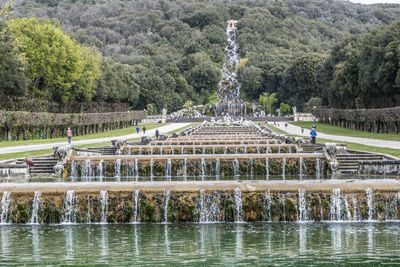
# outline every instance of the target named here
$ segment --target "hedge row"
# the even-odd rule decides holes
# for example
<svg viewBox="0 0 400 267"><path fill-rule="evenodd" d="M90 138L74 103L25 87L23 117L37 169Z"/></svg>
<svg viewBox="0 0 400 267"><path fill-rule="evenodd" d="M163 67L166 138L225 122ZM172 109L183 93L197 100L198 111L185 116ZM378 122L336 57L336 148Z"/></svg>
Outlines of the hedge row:
<svg viewBox="0 0 400 267"><path fill-rule="evenodd" d="M30 99L22 97L0 97L0 106L3 110L14 111L42 112L59 113L94 113L117 112L125 112L129 110L129 105L126 103L118 103L96 102L72 102L63 104L59 104L47 101L46 100Z"/></svg>
<svg viewBox="0 0 400 267"><path fill-rule="evenodd" d="M67 114L36 112L10 111L0 110L0 135L10 141L14 139L18 140L22 137L23 140L37 138L41 132L45 138L51 138L64 136L67 128L69 127L73 129L75 135L87 134L116 129L132 126L139 121L147 117L147 111L118 112L108 113L93 113Z"/></svg>
<svg viewBox="0 0 400 267"><path fill-rule="evenodd" d="M314 116L318 118L322 122L338 126L359 130L380 133L399 133L400 119L400 107L376 109L345 109L323 108L319 107L314 109L312 112Z"/></svg>

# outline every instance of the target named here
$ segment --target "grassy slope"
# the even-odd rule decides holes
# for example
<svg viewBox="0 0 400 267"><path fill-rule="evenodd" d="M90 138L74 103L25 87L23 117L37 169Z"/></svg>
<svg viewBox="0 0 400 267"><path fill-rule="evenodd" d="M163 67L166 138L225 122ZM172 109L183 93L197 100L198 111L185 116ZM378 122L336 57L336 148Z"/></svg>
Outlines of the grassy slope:
<svg viewBox="0 0 400 267"><path fill-rule="evenodd" d="M342 136L359 137L364 138L368 138L384 140L389 140L400 141L400 135L398 134L389 134L375 133L356 130L340 127L327 124L318 122L314 122L310 121L311 122L291 122L291 124L299 126L303 126L307 128L311 129L312 125L315 124L318 131L322 133Z"/></svg>
<svg viewBox="0 0 400 267"><path fill-rule="evenodd" d="M98 133L86 135L76 136L72 138L73 141L93 139L99 138L116 137L136 133L136 126L126 128ZM66 136L65 138L43 139L28 140L12 141L8 142L6 141L0 142L0 147L22 146L23 145L43 144L57 142L61 142L66 141ZM145 125L147 130L165 125L166 124L141 124L139 126L141 130Z"/></svg>

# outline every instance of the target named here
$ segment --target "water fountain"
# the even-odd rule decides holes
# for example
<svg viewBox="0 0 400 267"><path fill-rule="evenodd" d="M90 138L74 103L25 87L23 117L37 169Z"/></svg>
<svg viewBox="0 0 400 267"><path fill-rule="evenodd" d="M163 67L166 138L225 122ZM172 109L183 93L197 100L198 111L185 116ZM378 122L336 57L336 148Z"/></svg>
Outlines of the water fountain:
<svg viewBox="0 0 400 267"><path fill-rule="evenodd" d="M301 222L307 221L308 220L306 202L306 197L305 190L303 189L299 189L298 196L298 205L297 210L298 208L298 215L297 220Z"/></svg>
<svg viewBox="0 0 400 267"><path fill-rule="evenodd" d="M242 196L240 188L236 188L234 191L234 201L235 205L234 214L234 218L235 222L243 222L243 218L242 215L243 211L243 207Z"/></svg>
<svg viewBox="0 0 400 267"><path fill-rule="evenodd" d="M333 221L341 221L342 219L342 202L341 198L340 189L339 188L335 188L332 192L330 206L330 220Z"/></svg>
<svg viewBox="0 0 400 267"><path fill-rule="evenodd" d="M135 190L134 195L134 208L133 206L134 214L134 218L133 222L136 223L140 222L139 221L138 214L139 216L139 194L140 190Z"/></svg>
<svg viewBox="0 0 400 267"><path fill-rule="evenodd" d="M64 214L62 220L62 224L71 224L76 223L76 215L77 209L76 204L77 206L75 195L75 191L73 190L69 190L66 192L66 196L64 202Z"/></svg>
<svg viewBox="0 0 400 267"><path fill-rule="evenodd" d="M218 221L217 216L220 212L220 211L216 202L216 200L213 194L206 194L204 190L202 188L200 191L200 198L198 203L197 204L197 208L199 215L199 222L202 223L207 223L214 222Z"/></svg>
<svg viewBox="0 0 400 267"><path fill-rule="evenodd" d="M32 212L29 224L39 224L39 214L38 216L41 200L41 192L39 191L35 191L34 196L34 198L32 202Z"/></svg>
<svg viewBox="0 0 400 267"><path fill-rule="evenodd" d="M101 191L100 192L100 201L99 199L101 206L101 216L100 223L103 224L107 224L108 208L108 200L109 196L108 195L108 191L103 190Z"/></svg>
<svg viewBox="0 0 400 267"><path fill-rule="evenodd" d="M168 221L168 208L170 197L170 190L164 190L164 223L167 223Z"/></svg>
<svg viewBox="0 0 400 267"><path fill-rule="evenodd" d="M9 213L10 201L10 192L6 191L3 191L2 199L1 204L1 211L0 224L5 224L9 223L9 219L8 217Z"/></svg>
<svg viewBox="0 0 400 267"><path fill-rule="evenodd" d="M115 175L114 175L117 181L120 181L121 175L121 160L122 159L118 158L115 163Z"/></svg>
<svg viewBox="0 0 400 267"><path fill-rule="evenodd" d="M228 114L232 116L246 116L246 105L241 98L240 91L241 85L236 78L237 76L238 65L239 63L238 45L235 40L237 32L236 31L236 25L237 21L228 21L228 25L226 33L227 35L227 45L225 48L225 57L223 62L222 71L222 77L219 83L219 88L217 92L218 96L218 99L215 106L215 116L220 117Z"/></svg>

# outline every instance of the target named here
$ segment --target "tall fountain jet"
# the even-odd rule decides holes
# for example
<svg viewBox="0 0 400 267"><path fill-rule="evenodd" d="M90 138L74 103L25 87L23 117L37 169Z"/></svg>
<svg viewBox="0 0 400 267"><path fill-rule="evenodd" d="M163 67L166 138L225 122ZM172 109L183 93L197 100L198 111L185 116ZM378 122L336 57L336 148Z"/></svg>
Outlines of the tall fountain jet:
<svg viewBox="0 0 400 267"><path fill-rule="evenodd" d="M237 117L246 116L246 106L244 102L241 98L240 91L241 85L237 79L237 71L240 58L238 52L238 45L235 40L237 32L237 28L236 26L238 21L234 20L229 20L227 23L227 45L224 50L225 54L222 70L222 77L219 83L219 88L217 92L218 98L215 108L215 116L220 117L228 114L231 116Z"/></svg>

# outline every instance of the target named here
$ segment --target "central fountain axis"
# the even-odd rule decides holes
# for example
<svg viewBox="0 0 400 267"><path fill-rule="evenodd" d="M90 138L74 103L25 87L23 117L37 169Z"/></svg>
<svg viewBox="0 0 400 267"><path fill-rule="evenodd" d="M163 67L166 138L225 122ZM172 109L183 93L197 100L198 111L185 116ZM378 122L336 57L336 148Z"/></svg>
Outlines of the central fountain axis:
<svg viewBox="0 0 400 267"><path fill-rule="evenodd" d="M237 28L236 26L238 21L234 20L228 20L226 32L227 36L227 45L224 50L225 56L222 68L222 77L219 83L219 88L217 92L218 96L218 99L215 106L215 116L218 117L224 116L228 114L231 116L238 117L246 116L246 105L242 99L240 93L241 85L237 79L237 74L240 58L237 51L239 47L235 40L237 33Z"/></svg>

